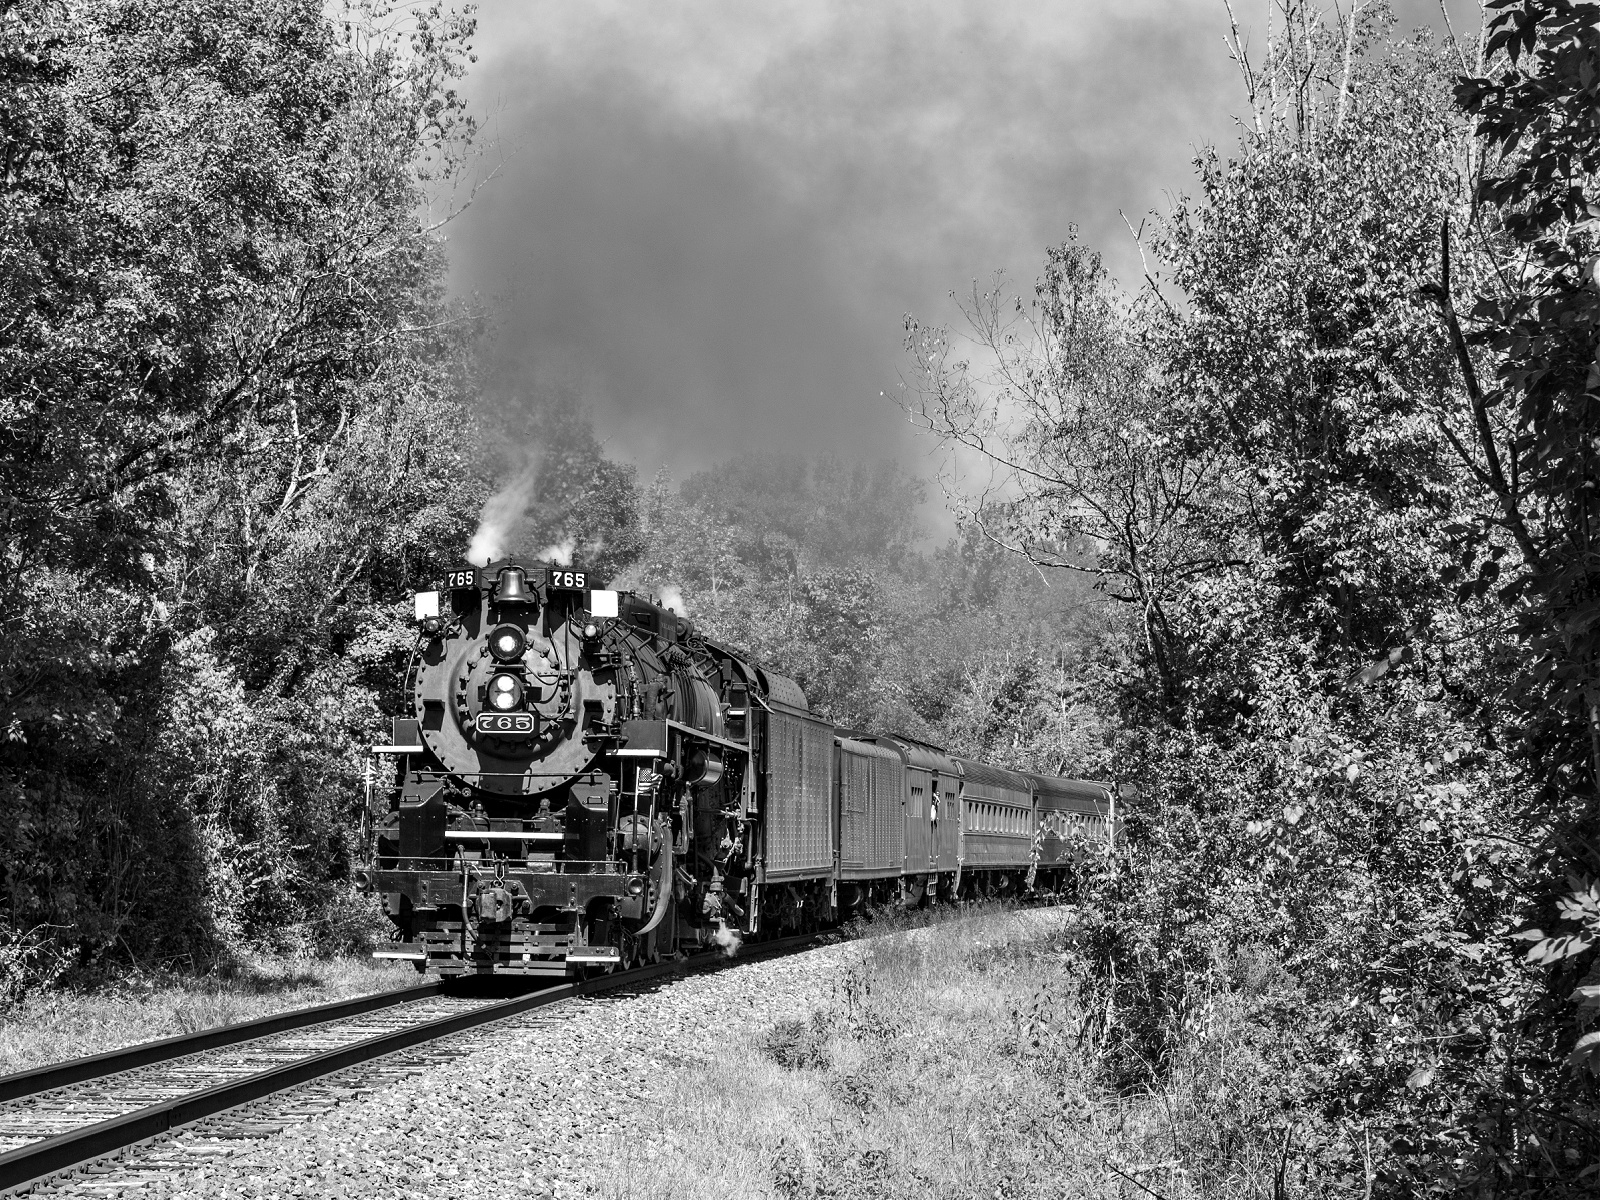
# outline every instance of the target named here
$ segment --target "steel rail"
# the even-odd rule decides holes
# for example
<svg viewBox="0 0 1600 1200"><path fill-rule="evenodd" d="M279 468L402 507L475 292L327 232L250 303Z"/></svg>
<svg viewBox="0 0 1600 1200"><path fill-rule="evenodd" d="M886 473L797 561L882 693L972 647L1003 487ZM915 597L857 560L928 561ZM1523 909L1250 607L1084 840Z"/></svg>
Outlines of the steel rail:
<svg viewBox="0 0 1600 1200"><path fill-rule="evenodd" d="M135 1045L95 1055L68 1060L0 1077L0 1103L208 1050L244 1042L277 1033L354 1016L440 995L442 981L430 980L408 987L281 1013Z"/></svg>
<svg viewBox="0 0 1600 1200"><path fill-rule="evenodd" d="M761 959L814 944L824 935L808 934L754 945L730 960L720 950L550 987L477 1009L382 1033L353 1044L314 1055L33 1143L0 1155L0 1193L8 1193L87 1162L107 1156L170 1131L350 1067L456 1033L570 999L652 980L664 975Z"/></svg>

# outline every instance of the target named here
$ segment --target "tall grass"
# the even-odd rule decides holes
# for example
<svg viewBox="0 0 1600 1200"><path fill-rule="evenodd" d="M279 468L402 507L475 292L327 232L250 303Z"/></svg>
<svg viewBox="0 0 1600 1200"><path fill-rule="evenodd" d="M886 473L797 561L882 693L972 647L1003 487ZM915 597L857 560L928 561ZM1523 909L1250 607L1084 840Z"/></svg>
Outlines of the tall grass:
<svg viewBox="0 0 1600 1200"><path fill-rule="evenodd" d="M1072 950L1058 914L989 912L900 936L854 944L808 1014L748 1025L710 1053L686 1056L661 1073L650 1108L653 1123L599 1163L595 1189L603 1197L738 1197L815 1198L934 1197L1031 1198L1155 1196L1167 1199L1324 1195L1320 1182L1298 1176L1280 1096L1262 1081L1274 1078L1249 1019L1250 995L1220 992L1183 1039L1160 1094L1117 1095L1098 1052L1105 1033L1105 1013L1081 993Z"/></svg>

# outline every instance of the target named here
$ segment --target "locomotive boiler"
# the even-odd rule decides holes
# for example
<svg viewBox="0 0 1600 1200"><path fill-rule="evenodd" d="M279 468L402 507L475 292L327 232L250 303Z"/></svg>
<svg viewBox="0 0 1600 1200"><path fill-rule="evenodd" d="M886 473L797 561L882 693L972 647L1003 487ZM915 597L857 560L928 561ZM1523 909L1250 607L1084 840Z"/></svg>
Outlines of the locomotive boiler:
<svg viewBox="0 0 1600 1200"><path fill-rule="evenodd" d="M811 713L800 686L701 634L689 620L641 595L599 587L583 570L513 557L449 570L441 588L416 595L417 642L405 679L405 705L371 775L374 861L356 875L359 887L379 895L397 938L377 953L449 975L494 973L571 975L634 965L714 943L730 947L751 935L816 928L866 900L1057 887L1088 845L1108 845L1116 822L1111 794L1100 784L1020 775L954 757L917 740L836 728Z"/></svg>

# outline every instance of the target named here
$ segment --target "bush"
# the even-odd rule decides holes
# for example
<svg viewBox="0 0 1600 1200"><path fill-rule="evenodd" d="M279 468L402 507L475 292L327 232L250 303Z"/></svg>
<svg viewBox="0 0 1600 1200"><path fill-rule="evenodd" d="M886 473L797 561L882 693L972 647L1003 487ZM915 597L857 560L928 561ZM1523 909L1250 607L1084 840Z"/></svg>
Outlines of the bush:
<svg viewBox="0 0 1600 1200"><path fill-rule="evenodd" d="M61 952L50 928L38 926L28 930L14 930L0 922L0 1012L12 1008L33 992L48 988L57 982L69 969L72 961Z"/></svg>

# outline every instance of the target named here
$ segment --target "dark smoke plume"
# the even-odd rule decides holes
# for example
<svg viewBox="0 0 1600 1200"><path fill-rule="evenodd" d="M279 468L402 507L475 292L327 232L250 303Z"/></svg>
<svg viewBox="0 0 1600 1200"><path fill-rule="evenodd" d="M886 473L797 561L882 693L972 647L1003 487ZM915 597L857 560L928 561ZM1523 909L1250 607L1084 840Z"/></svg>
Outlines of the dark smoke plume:
<svg viewBox="0 0 1600 1200"><path fill-rule="evenodd" d="M1073 222L1126 284L1137 284L1142 265L1127 225L1193 187L1192 154L1204 142L1231 151L1244 93L1222 43L1228 17L1221 0L1125 0L1116 4L962 0L949 3L731 0L678 4L506 0L481 7L478 72L469 82L511 158L454 231L457 286L501 299L502 345L546 386L578 389L608 446L649 473L665 461L678 477L739 451L838 451L864 459L916 450L897 409L879 396L898 382L902 313L944 321L952 314L947 294L1003 266L1026 289L1048 245L1065 238ZM1259 45L1267 4L1234 4ZM1439 21L1436 6L1407 0L1401 22ZM1452 0L1458 29L1477 28L1462 0Z"/></svg>

